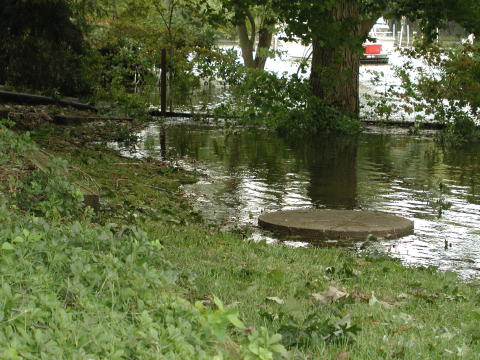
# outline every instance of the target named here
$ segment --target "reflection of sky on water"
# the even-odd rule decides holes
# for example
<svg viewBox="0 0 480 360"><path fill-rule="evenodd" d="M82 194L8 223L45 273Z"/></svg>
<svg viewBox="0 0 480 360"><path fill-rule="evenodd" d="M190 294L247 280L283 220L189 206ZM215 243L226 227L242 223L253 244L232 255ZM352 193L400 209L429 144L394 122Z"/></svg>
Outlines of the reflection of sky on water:
<svg viewBox="0 0 480 360"><path fill-rule="evenodd" d="M364 134L358 140L348 141L318 139L310 143L290 143L260 130L231 133L209 127L183 125L161 128L154 126L142 132L145 146L137 149L136 156L163 157L180 165L204 174L200 182L185 187L185 191L192 196L198 209L211 221L223 224L255 226L259 215L266 211L316 207L378 210L401 215L415 221L415 235L391 241L381 241L370 246L368 250L379 250L400 258L406 263L437 266L443 269L457 269L465 276L476 275L476 269L480 267L480 196L476 190L480 184L477 175L480 165L480 161L477 157L478 149L444 150L428 136L413 137L400 134L385 134L377 130ZM255 228L254 239L274 240ZM445 190L440 190L439 183L446 185ZM442 217L437 218L442 207Z"/></svg>

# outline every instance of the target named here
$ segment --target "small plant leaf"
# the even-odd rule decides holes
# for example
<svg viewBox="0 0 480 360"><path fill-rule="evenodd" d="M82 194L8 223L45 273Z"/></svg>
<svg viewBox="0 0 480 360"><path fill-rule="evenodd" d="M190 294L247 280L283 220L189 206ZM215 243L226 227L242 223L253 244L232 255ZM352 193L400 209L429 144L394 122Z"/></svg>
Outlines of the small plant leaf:
<svg viewBox="0 0 480 360"><path fill-rule="evenodd" d="M241 329L245 329L245 325L244 324L238 317L238 313L231 313L233 314L228 314L226 317L234 326Z"/></svg>
<svg viewBox="0 0 480 360"><path fill-rule="evenodd" d="M268 297L265 299L273 302L277 302L276 303L281 305L285 303L286 302L282 299L278 297Z"/></svg>
<svg viewBox="0 0 480 360"><path fill-rule="evenodd" d="M286 349L283 345L279 344L274 344L269 347L271 351L272 351L281 355L283 355L282 356L287 354L287 350Z"/></svg>
<svg viewBox="0 0 480 360"><path fill-rule="evenodd" d="M12 241L15 243L20 243L24 242L24 239L20 236L16 236Z"/></svg>
<svg viewBox="0 0 480 360"><path fill-rule="evenodd" d="M218 297L214 296L213 295L213 300L215 304L219 310L223 310L224 308L224 306L222 302Z"/></svg>
<svg viewBox="0 0 480 360"><path fill-rule="evenodd" d="M4 242L2 245L2 250L6 250L8 251L15 250L15 248L12 244L8 242Z"/></svg>

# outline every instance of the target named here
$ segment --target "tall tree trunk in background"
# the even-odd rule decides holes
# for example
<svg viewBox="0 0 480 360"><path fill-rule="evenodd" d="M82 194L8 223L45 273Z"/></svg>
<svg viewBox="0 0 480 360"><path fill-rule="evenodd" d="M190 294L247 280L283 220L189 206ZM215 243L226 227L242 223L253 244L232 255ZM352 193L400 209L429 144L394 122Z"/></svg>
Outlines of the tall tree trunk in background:
<svg viewBox="0 0 480 360"><path fill-rule="evenodd" d="M319 40L314 39L312 45L313 49L312 58L312 70L310 76L310 80L313 94L316 96L326 100L350 116L355 117L359 117L359 54L352 49L346 48L339 49L334 47L321 45Z"/></svg>
<svg viewBox="0 0 480 360"><path fill-rule="evenodd" d="M310 78L311 87L314 95L328 101L348 115L354 117L358 118L359 114L359 78L360 54L356 48L350 44L327 44L315 37L312 42L313 53L312 54L312 68ZM333 22L341 23L353 20L361 19L357 2L349 1L345 1L334 8L331 12L331 17ZM376 17L374 18L365 20L352 27L350 34L358 39L358 45L359 47L376 21Z"/></svg>
<svg viewBox="0 0 480 360"><path fill-rule="evenodd" d="M254 68L254 61L253 57L254 45L254 39L255 35L253 33L253 40L249 37L246 22L237 25L237 30L239 38L239 42L245 67L250 68Z"/></svg>
<svg viewBox="0 0 480 360"><path fill-rule="evenodd" d="M259 38L257 46L256 54L255 59L255 68L260 69L264 69L268 56L267 56L272 42L273 34L272 32L264 28L259 30Z"/></svg>
<svg viewBox="0 0 480 360"><path fill-rule="evenodd" d="M245 67L249 68L264 69L268 57L267 54L271 45L273 35L271 31L266 28L261 28L258 33L258 41L255 53L255 59L254 57L255 43L257 35L255 20L250 11L247 8L243 21L237 24L237 31L239 38L239 42ZM247 19L250 25L250 35L247 23Z"/></svg>

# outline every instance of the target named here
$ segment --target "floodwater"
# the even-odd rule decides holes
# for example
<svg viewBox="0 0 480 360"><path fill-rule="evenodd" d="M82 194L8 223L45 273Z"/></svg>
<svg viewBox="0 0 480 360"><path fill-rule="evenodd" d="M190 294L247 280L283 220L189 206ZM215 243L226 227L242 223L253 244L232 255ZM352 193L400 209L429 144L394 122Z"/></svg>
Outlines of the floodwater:
<svg viewBox="0 0 480 360"><path fill-rule="evenodd" d="M253 238L275 241L273 236L263 232L255 226L261 212L302 208L359 209L383 211L403 216L415 222L415 234L395 240L381 240L367 246L367 251L385 252L407 264L436 266L443 270L456 270L466 277L480 275L480 146L450 149L442 147L430 133L414 136L403 133L388 133L379 128L371 128L356 138L317 138L289 141L264 130L232 129L228 130L204 125L179 123L171 125L153 125L141 133L143 141L133 154L137 156L149 156L177 163L186 168L196 170L202 175L199 182L185 187L185 191L194 201L196 207L209 221L229 226L247 226L253 229Z"/></svg>

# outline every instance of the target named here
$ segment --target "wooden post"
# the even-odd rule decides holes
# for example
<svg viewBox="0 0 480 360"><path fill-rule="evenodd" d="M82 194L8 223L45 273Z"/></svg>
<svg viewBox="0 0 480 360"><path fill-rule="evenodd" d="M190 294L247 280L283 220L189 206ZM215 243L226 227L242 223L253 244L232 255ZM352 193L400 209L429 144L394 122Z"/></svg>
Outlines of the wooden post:
<svg viewBox="0 0 480 360"><path fill-rule="evenodd" d="M174 79L175 73L174 71L168 74L168 88L170 89L170 93L173 88L173 84L172 84ZM174 60L174 48L170 48L168 56L169 55L170 62L172 65L172 61ZM173 112L173 102L174 100L172 96L169 96L168 102L169 104L170 112Z"/></svg>
<svg viewBox="0 0 480 360"><path fill-rule="evenodd" d="M162 126L160 129L159 135L160 145L160 150L161 158L162 160L166 160L167 155L166 142L166 134L165 127Z"/></svg>
<svg viewBox="0 0 480 360"><path fill-rule="evenodd" d="M161 112L162 116L166 116L167 94L167 53L166 49L162 49L161 52L161 80L160 85L161 107Z"/></svg>

